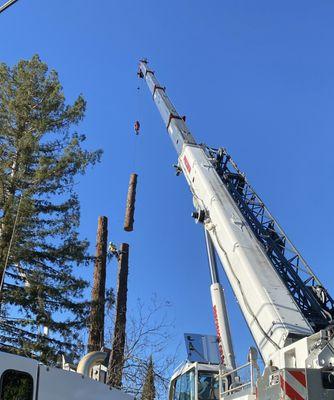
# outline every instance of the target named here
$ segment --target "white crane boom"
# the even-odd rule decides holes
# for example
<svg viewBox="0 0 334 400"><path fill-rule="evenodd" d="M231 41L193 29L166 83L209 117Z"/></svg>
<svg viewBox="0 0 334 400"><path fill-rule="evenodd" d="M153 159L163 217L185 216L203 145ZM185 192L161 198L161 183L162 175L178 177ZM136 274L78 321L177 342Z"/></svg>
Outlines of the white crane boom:
<svg viewBox="0 0 334 400"><path fill-rule="evenodd" d="M297 339L313 334L314 330L303 314L269 259L265 251L261 245L227 189L224 185L203 145L198 145L186 125L185 118L180 116L166 94L165 88L161 86L145 60L139 63L139 76L145 79L170 136L178 155L178 165L184 174L194 197L198 220L204 223L205 228L210 236L250 330L264 360L268 361L271 355Z"/></svg>
<svg viewBox="0 0 334 400"><path fill-rule="evenodd" d="M193 216L205 229L211 276L211 293L220 352L222 356L220 365L196 361L192 354L196 351L197 338L187 335L188 361L179 367L171 378L169 400L180 400L188 398L195 400L305 400L334 399L334 300L297 250L228 154L225 149L216 149L197 144L185 123L185 118L179 115L152 71L148 67L147 60L142 60L139 65L138 75L146 81L178 155L177 175L183 172L191 190L196 211ZM265 363L262 375L257 364L257 350L250 347L247 363L236 367L223 290L216 269L215 252L219 256L245 319ZM250 379L241 378L241 371L250 367Z"/></svg>

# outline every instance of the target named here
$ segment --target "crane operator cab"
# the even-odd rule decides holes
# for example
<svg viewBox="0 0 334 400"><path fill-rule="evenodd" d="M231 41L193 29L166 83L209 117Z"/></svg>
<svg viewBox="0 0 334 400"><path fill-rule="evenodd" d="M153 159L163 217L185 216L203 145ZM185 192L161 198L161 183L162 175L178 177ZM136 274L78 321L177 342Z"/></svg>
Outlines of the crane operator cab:
<svg viewBox="0 0 334 400"><path fill-rule="evenodd" d="M190 362L186 362L177 369L172 377L170 384L169 396L169 400L219 400L219 365L202 364L197 362L194 363Z"/></svg>
<svg viewBox="0 0 334 400"><path fill-rule="evenodd" d="M185 334L185 342L187 353L187 361L180 365L176 370L171 378L169 394L169 400L219 400L220 386L219 372L220 370L220 358L216 336L212 336L196 334Z"/></svg>
<svg viewBox="0 0 334 400"><path fill-rule="evenodd" d="M255 386L260 373L257 363L257 352L255 348L250 348L247 363L235 369L229 369L220 363L221 360L216 336L193 334L185 334L185 342L187 350L188 360L179 366L172 376L169 388L169 396L168 400L215 400L240 398L247 399L255 399Z"/></svg>

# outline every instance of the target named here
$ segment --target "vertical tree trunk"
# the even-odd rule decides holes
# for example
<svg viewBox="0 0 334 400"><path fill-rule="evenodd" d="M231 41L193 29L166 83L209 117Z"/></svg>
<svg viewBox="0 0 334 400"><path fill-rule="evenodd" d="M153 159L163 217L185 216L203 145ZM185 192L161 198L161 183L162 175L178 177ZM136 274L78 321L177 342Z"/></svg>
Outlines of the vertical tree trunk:
<svg viewBox="0 0 334 400"><path fill-rule="evenodd" d="M121 243L120 254L118 269L118 281L117 288L116 309L116 313L114 333L112 349L110 356L108 368L108 384L119 389L122 384L122 373L124 361L125 336L126 322L127 300L128 267L129 253L129 245L126 243Z"/></svg>
<svg viewBox="0 0 334 400"><path fill-rule="evenodd" d="M108 229L107 227L108 221L107 217L101 216L98 219L98 224L96 246L96 251L94 267L94 272L92 294L92 303L90 317L90 325L88 343L88 351L98 351L104 346L104 329L105 307L105 297L106 275L107 240L108 234Z"/></svg>
<svg viewBox="0 0 334 400"><path fill-rule="evenodd" d="M133 231L134 218L135 204L136 194L137 178L137 174L133 173L135 174L131 174L129 184L127 198L126 211L124 225L124 230L127 231Z"/></svg>
<svg viewBox="0 0 334 400"><path fill-rule="evenodd" d="M12 163L11 167L9 187L10 189L2 187L2 214L0 224L0 296L2 296L4 282L8 258L10 254L10 248L13 237L14 237L16 221L19 215L20 208L22 197L22 192L19 200L16 212L16 216L14 218L15 206L15 195L16 191L14 187L13 188L13 183L15 180L18 168L18 153L16 153L15 158Z"/></svg>

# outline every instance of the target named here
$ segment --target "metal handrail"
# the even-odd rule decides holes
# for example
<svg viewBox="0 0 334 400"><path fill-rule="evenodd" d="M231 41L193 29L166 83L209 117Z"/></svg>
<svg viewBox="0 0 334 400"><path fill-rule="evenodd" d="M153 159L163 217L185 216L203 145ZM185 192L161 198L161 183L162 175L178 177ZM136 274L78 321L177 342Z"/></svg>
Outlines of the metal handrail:
<svg viewBox="0 0 334 400"><path fill-rule="evenodd" d="M238 390L242 389L246 387L251 386L251 382L247 382L247 383L241 385L231 389L229 389L220 394L222 395L222 396L231 392L234 392Z"/></svg>
<svg viewBox="0 0 334 400"><path fill-rule="evenodd" d="M249 366L250 366L250 381L247 382L235 387L228 389L221 393L221 396L235 392L250 386L252 394L254 392L255 384L254 380L255 376L254 372L254 368L257 369L257 366L256 361L250 361L234 369L223 374L220 378L222 379L227 377L230 376L236 372Z"/></svg>
<svg viewBox="0 0 334 400"><path fill-rule="evenodd" d="M230 371L229 371L220 377L223 378L230 375L235 372L244 368L245 368L251 364L251 362L248 362L244 364Z"/></svg>

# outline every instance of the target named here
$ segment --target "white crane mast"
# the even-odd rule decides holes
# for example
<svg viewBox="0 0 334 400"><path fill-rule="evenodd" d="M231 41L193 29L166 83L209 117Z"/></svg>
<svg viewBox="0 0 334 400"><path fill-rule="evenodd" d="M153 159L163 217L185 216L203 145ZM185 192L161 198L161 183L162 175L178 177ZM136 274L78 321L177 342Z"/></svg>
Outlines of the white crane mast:
<svg viewBox="0 0 334 400"><path fill-rule="evenodd" d="M278 274L274 269L264 250L260 244L226 188L205 151L202 145L198 145L185 124L185 118L180 116L166 94L165 88L161 86L145 60L140 62L139 69L140 76L145 79L170 136L178 155L178 165L184 174L194 197L194 202L198 215L198 219L202 221L214 245L250 330L265 362L269 360L271 355L278 350L283 348L298 338L309 336L315 332L300 310Z"/></svg>

